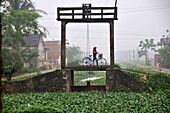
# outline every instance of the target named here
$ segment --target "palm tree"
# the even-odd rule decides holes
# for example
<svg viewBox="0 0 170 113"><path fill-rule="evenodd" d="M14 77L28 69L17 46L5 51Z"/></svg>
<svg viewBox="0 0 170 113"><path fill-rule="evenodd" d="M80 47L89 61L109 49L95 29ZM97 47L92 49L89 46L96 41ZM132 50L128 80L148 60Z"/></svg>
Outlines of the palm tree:
<svg viewBox="0 0 170 113"><path fill-rule="evenodd" d="M39 9L35 9L35 8L31 0L7 0L9 4L10 7L15 10L27 10L35 12L39 12L44 14L48 14L44 11Z"/></svg>
<svg viewBox="0 0 170 113"><path fill-rule="evenodd" d="M145 55L145 61L147 65L148 63L148 49L150 49L154 51L155 51L156 44L154 44L154 39L149 39L151 40L145 39L145 42L141 41L140 42L139 47L141 47L141 50L139 51L138 52L140 58L141 56Z"/></svg>
<svg viewBox="0 0 170 113"><path fill-rule="evenodd" d="M48 32L46 28L40 25L36 19L37 19L42 16L37 12L40 12L44 14L46 14L47 13L41 10L35 9L31 0L2 0L2 2L1 6L3 10L2 11L3 19L2 17L3 32L2 32L4 39L4 44L6 44L14 47L12 48L18 51L19 51L19 43L24 44L25 44L25 40L22 38L26 35L27 37L32 34L39 34L45 37L46 37L45 31L46 32ZM35 16L32 16L30 15L34 15ZM29 20L26 19L30 18L29 19ZM18 20L20 21L15 21ZM20 16L21 15L23 16ZM26 17L27 16L29 17Z"/></svg>
<svg viewBox="0 0 170 113"><path fill-rule="evenodd" d="M11 8L15 10L25 10L34 9L33 2L32 4L31 0L6 0L8 1Z"/></svg>
<svg viewBox="0 0 170 113"><path fill-rule="evenodd" d="M35 12L39 14L39 17L41 17L43 16L38 13L42 13L47 15L48 14L44 11L39 9L35 9L35 8L31 0L6 0L5 2L9 3L9 6L7 6L14 10L25 10L23 11L29 10L27 11ZM46 37L46 34L45 36L44 32L48 32L48 30L44 27L41 25L38 26L38 27L40 34ZM40 29L41 27L43 30L43 31Z"/></svg>

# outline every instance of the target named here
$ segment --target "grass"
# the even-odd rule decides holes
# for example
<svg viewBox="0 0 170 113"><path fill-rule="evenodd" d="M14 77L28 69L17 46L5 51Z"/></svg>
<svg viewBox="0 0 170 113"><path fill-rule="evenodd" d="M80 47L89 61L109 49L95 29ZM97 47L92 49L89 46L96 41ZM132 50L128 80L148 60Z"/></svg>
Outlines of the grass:
<svg viewBox="0 0 170 113"><path fill-rule="evenodd" d="M3 94L2 98L3 100L3 113L17 113L15 112L21 113L28 112L26 113L43 112L45 111L50 113L63 112L74 112L72 113L81 112L96 112L100 113L109 112L162 112L166 113L170 112L169 107L170 109L169 98L168 100L168 95L170 92L169 90L159 90L159 91L152 93L135 93L129 92L131 93L123 92L100 92L96 91L88 92L83 92L77 93L79 92L69 93L38 93L16 94L12 94L14 95L7 94Z"/></svg>
<svg viewBox="0 0 170 113"><path fill-rule="evenodd" d="M17 81L21 81L32 78L39 75L40 74L35 74L37 75L32 75L24 77L13 79L12 78L11 82Z"/></svg>
<svg viewBox="0 0 170 113"><path fill-rule="evenodd" d="M87 85L87 80L86 82L82 82L81 80L89 78L98 77L102 77L102 78L92 81L93 80L89 80L91 83L91 85L105 85L106 83L106 72L94 71L77 71L73 74L75 74L74 77L74 83L75 87L77 85Z"/></svg>
<svg viewBox="0 0 170 113"><path fill-rule="evenodd" d="M21 81L32 78L41 74L34 74L36 75L32 75L24 77L12 79L11 80L10 82ZM1 80L4 81L8 81L6 80Z"/></svg>

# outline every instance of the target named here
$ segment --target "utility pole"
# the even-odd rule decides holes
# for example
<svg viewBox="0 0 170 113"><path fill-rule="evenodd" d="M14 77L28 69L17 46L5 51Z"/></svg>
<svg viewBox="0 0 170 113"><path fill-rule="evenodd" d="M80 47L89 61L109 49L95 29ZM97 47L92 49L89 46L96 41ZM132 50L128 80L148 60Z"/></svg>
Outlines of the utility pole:
<svg viewBox="0 0 170 113"><path fill-rule="evenodd" d="M137 60L135 58L135 51L133 47L133 61Z"/></svg>
<svg viewBox="0 0 170 113"><path fill-rule="evenodd" d="M131 54L130 56L131 53L129 49L129 61L131 61Z"/></svg>
<svg viewBox="0 0 170 113"><path fill-rule="evenodd" d="M138 53L138 46L137 48L137 61L140 62L140 59Z"/></svg>
<svg viewBox="0 0 170 113"><path fill-rule="evenodd" d="M87 56L89 56L90 52L90 46L89 33L89 24L87 24Z"/></svg>

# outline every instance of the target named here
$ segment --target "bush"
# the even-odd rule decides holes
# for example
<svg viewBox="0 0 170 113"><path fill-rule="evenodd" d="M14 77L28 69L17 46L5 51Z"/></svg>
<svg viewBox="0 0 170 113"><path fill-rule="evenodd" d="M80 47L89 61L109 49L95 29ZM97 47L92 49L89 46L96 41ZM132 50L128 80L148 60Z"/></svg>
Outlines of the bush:
<svg viewBox="0 0 170 113"><path fill-rule="evenodd" d="M166 48L162 48L158 50L160 55L163 60L163 66L166 68L170 68L170 58L168 54L169 51L170 53L170 47L164 47Z"/></svg>
<svg viewBox="0 0 170 113"><path fill-rule="evenodd" d="M39 68L41 71L46 70L46 68L47 67L43 66Z"/></svg>
<svg viewBox="0 0 170 113"><path fill-rule="evenodd" d="M71 61L67 63L67 66L71 66L80 65L81 61L82 60L76 59L75 59L71 60Z"/></svg>
<svg viewBox="0 0 170 113"><path fill-rule="evenodd" d="M21 108L11 112L16 113L62 113L63 111L57 108L51 107L47 106L49 107L45 106L40 105L42 106L38 105L33 105L35 106L30 106L25 108Z"/></svg>
<svg viewBox="0 0 170 113"><path fill-rule="evenodd" d="M168 74L157 72L159 73L154 73L148 76L147 77L146 83L148 87L148 89L149 91L163 89L170 89L170 75Z"/></svg>
<svg viewBox="0 0 170 113"><path fill-rule="evenodd" d="M12 76L14 75L14 73L18 72L23 66L24 65L21 55L16 51L5 48L3 48L2 51L2 57L3 71L3 75L6 79L7 78L8 81L10 81Z"/></svg>
<svg viewBox="0 0 170 113"><path fill-rule="evenodd" d="M36 68L32 68L24 67L15 74L18 75L28 73L39 72L45 70L46 70L45 66L41 66L43 67Z"/></svg>
<svg viewBox="0 0 170 113"><path fill-rule="evenodd" d="M120 90L124 92L104 92L98 91L82 92L60 93L30 93L16 94L10 95L12 94L6 94L2 95L3 103L3 111L1 112L10 113L21 113L23 112L28 113L32 112L33 113L53 113L63 111L63 113L130 113L134 112L139 113L168 113L170 112L169 95L170 92L168 90L162 91L160 90L153 93L136 93L130 92L128 93L123 89ZM32 106L28 106L28 102L30 105Z"/></svg>
<svg viewBox="0 0 170 113"><path fill-rule="evenodd" d="M119 69L121 69L121 66L119 64L115 64L114 66Z"/></svg>

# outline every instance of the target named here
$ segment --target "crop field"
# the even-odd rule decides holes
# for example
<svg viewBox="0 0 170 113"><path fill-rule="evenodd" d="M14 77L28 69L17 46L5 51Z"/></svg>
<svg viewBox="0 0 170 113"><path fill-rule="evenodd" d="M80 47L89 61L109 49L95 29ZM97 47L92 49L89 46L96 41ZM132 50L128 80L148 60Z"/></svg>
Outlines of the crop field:
<svg viewBox="0 0 170 113"><path fill-rule="evenodd" d="M170 93L169 90L161 90L151 93L135 93L129 92L131 93L123 92L100 92L96 91L88 92L83 92L77 93L79 92L69 93L37 93L17 94L9 95L11 94L5 94L2 96L3 100L3 113L10 113L8 112L17 113L15 112L19 113L26 112L28 113L33 112L31 113L40 112L47 112L51 113L60 112L66 112L70 113L71 112L75 113L80 112L84 112L88 113L97 112L101 113L108 112L157 112L166 113L170 112L170 106L168 94Z"/></svg>

